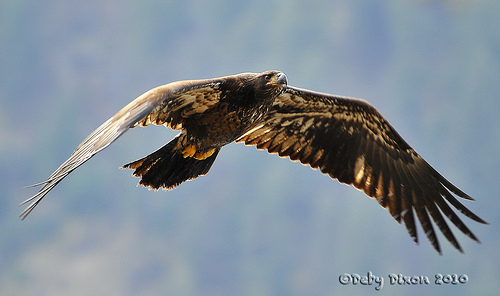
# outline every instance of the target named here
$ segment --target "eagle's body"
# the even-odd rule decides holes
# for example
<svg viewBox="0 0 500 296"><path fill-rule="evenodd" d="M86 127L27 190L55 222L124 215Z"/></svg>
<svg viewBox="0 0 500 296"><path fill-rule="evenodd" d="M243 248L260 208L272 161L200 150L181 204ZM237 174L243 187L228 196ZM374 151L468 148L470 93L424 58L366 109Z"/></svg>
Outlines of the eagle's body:
<svg viewBox="0 0 500 296"><path fill-rule="evenodd" d="M180 135L156 152L144 158L124 166L124 168L135 169L134 176L142 176L140 184L155 189L164 188L169 189L185 181L207 173L216 157L221 147L234 141L241 136L250 127L269 111L277 95L281 94L286 85L286 76L282 73L273 73L272 74L256 76L252 74L243 74L227 77L224 81L210 83L186 92L181 92L181 97L194 98L199 106L194 106L193 110L180 108L178 112L170 112L169 117L162 117L165 106L161 105L147 117L137 124L145 126L151 123L166 124L175 129L182 128ZM175 105L166 107L175 109Z"/></svg>
<svg viewBox="0 0 500 296"><path fill-rule="evenodd" d="M234 141L252 145L317 168L344 183L351 184L377 200L399 222L404 221L410 235L417 241L415 214L421 224L424 231L436 250L441 251L429 215L453 246L462 251L461 247L446 223L443 214L464 233L474 240L479 241L450 207L450 204L468 217L480 223L486 223L460 203L453 194L465 199L473 199L449 182L420 157L399 135L374 107L365 101L315 92L288 86L286 75L275 70L261 73L247 73L211 79L173 82L150 90L133 101L98 128L79 145L68 160L61 165L46 181L35 185L43 185L38 193L23 203L32 202L20 216L24 219L51 189L75 169L110 144L130 128L152 124L163 125L180 131L179 135L157 151L123 167L134 169L134 176L141 177L140 184L155 189L163 188L170 189L186 181L207 173L222 147Z"/></svg>

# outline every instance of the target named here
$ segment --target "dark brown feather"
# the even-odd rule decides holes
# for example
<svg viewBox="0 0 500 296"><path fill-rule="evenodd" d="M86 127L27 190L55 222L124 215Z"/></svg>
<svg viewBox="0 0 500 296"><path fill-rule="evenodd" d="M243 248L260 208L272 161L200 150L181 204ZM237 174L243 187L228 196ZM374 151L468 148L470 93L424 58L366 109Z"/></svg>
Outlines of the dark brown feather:
<svg viewBox="0 0 500 296"><path fill-rule="evenodd" d="M179 149L176 148L181 137L176 137L170 142L153 153L143 158L121 167L126 168L134 169L133 176L137 177L141 177L139 184L149 188L157 190L161 188L169 190L188 180L194 179L201 175L207 174L212 165L215 160L220 149L218 149L208 158L200 160L190 157L184 157Z"/></svg>

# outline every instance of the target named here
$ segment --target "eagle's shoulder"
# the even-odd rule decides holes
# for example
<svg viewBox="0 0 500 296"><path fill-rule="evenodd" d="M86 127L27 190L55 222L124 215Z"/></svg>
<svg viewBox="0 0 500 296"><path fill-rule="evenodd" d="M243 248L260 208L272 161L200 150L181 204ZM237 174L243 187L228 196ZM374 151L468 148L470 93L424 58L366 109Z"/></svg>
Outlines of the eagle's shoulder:
<svg viewBox="0 0 500 296"><path fill-rule="evenodd" d="M237 88L247 80L255 76L257 73L243 73L239 74L210 79L194 80L186 80L174 82L154 88L146 93L149 94L142 99L140 97L132 102L131 105L151 105L152 107L145 115L145 116L136 122L136 125L145 126L152 124L159 125L166 125L175 129L180 129L182 126L182 119L197 113L202 113L213 106L220 102L221 94L225 91Z"/></svg>

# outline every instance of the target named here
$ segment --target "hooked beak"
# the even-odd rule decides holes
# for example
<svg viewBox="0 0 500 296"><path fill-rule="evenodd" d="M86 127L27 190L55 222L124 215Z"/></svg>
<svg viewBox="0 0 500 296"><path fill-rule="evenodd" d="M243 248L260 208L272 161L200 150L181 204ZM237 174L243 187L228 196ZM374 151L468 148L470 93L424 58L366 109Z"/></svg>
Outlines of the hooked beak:
<svg viewBox="0 0 500 296"><path fill-rule="evenodd" d="M268 84L275 85L287 85L287 78L285 74L281 72L273 76L269 82L268 83Z"/></svg>

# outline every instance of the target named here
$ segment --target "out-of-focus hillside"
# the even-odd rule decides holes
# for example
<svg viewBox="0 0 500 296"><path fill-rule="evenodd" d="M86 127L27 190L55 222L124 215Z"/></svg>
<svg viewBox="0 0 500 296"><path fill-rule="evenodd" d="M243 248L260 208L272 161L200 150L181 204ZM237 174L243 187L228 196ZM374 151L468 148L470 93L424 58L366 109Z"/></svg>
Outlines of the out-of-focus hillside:
<svg viewBox="0 0 500 296"><path fill-rule="evenodd" d="M497 259L500 240L496 178L499 171L500 121L497 112L500 108L500 1L472 1L222 1L40 1L8 0L0 2L0 186L3 200L0 210L0 295L291 295L372 294L374 286L341 285L338 279L343 273L374 274L385 277L384 292L392 294L493 295L494 279L500 276ZM414 244L403 226L398 224L374 200L307 167L243 145L231 144L223 149L209 174L174 190L156 192L134 187L138 180L117 167L156 150L176 134L161 127L135 128L64 180L25 221L19 221L17 204L37 191L21 187L44 180L92 130L141 93L153 87L176 80L204 78L269 69L284 70L292 86L362 98L371 102L424 158L452 182L478 200L464 203L492 225L484 226L463 218L484 244L477 244L455 231L466 252L460 255L439 235L445 255L436 254L420 230L420 247ZM398 286L388 284L388 273L411 275L468 274L469 282L461 285Z"/></svg>

